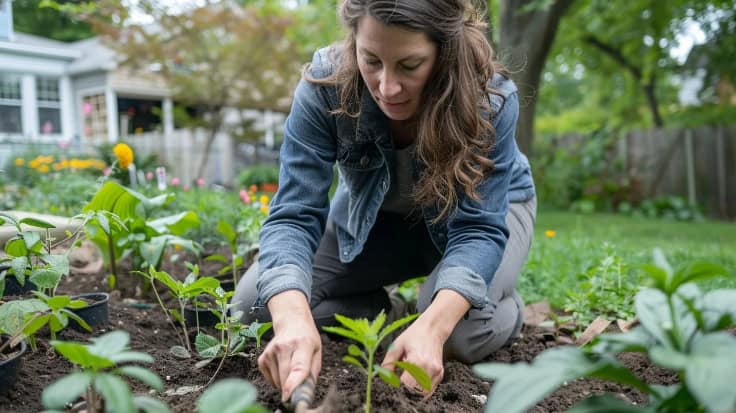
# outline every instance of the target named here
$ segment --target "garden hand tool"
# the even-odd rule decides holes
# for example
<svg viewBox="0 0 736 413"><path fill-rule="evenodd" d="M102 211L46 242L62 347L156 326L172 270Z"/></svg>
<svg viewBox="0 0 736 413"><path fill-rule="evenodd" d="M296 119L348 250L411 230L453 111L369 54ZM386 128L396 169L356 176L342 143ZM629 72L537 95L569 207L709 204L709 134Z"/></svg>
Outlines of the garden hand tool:
<svg viewBox="0 0 736 413"><path fill-rule="evenodd" d="M314 377L310 374L301 385L300 385L293 391L289 401L286 406L289 411L296 413L338 413L339 400L337 400L337 393L335 387L331 386L322 404L314 408L309 408L314 400L316 383Z"/></svg>

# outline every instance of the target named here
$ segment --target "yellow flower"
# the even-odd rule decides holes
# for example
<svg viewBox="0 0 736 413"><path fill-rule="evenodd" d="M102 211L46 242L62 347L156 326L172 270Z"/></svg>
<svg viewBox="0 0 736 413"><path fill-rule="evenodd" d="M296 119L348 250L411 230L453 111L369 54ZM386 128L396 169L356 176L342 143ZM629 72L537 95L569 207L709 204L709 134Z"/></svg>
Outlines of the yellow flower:
<svg viewBox="0 0 736 413"><path fill-rule="evenodd" d="M552 230L546 230L545 232L545 236L549 238L555 237L556 236L556 232Z"/></svg>
<svg viewBox="0 0 736 413"><path fill-rule="evenodd" d="M264 214L268 214L269 210L269 208L267 204L262 204L260 208L260 212L262 212Z"/></svg>
<svg viewBox="0 0 736 413"><path fill-rule="evenodd" d="M32 160L31 160L28 165L31 169L37 169L40 164L39 160L37 158Z"/></svg>
<svg viewBox="0 0 736 413"><path fill-rule="evenodd" d="M123 143L119 143L113 147L113 152L117 157L119 166L123 169L127 169L134 160L134 155L132 149L127 144Z"/></svg>
<svg viewBox="0 0 736 413"><path fill-rule="evenodd" d="M263 205L268 205L269 201L269 197L266 195L261 195L259 199L259 202Z"/></svg>
<svg viewBox="0 0 736 413"><path fill-rule="evenodd" d="M18 166L23 166L25 164L25 160L22 158L16 158L14 162L15 165Z"/></svg>
<svg viewBox="0 0 736 413"><path fill-rule="evenodd" d="M48 165L42 165L38 167L38 171L41 173L45 173L49 172L49 168Z"/></svg>

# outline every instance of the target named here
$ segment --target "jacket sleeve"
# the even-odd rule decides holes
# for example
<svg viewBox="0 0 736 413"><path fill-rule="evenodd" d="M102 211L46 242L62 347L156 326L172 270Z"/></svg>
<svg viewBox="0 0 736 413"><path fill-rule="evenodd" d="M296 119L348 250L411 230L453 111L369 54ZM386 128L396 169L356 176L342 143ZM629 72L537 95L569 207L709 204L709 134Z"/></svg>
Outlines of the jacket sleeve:
<svg viewBox="0 0 736 413"><path fill-rule="evenodd" d="M519 110L517 93L515 91L508 95L492 122L496 132L496 140L489 157L494 161L494 169L478 187L481 199L476 201L462 194L459 199L457 212L448 220L447 245L440 266L438 278L433 295L441 289L451 289L463 296L476 308L482 308L488 303L486 292L501 261L509 234L506 224L506 216L508 209L508 194L512 168L518 151L515 140L515 133Z"/></svg>
<svg viewBox="0 0 736 413"><path fill-rule="evenodd" d="M270 205L270 213L261 230L260 237L259 272L257 283L259 298L256 305L263 305L274 295L284 291L296 289L304 293L310 300L312 260L324 230L329 208L328 192L332 181L336 150L334 117L328 113L323 86L319 86L302 79L296 89L291 111L285 122L284 140L280 152L279 188Z"/></svg>

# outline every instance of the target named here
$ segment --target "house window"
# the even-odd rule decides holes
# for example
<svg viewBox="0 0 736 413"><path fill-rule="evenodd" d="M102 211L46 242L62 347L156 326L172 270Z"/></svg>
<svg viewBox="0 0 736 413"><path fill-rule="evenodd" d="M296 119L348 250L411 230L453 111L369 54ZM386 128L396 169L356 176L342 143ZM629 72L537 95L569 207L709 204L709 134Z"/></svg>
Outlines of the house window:
<svg viewBox="0 0 736 413"><path fill-rule="evenodd" d="M107 140L107 130L106 103L104 94L97 94L95 95L83 96L82 107L84 129L83 133L86 138L92 141L103 141Z"/></svg>
<svg viewBox="0 0 736 413"><path fill-rule="evenodd" d="M59 82L58 78L52 78L40 77L36 79L36 86L39 126L39 130L41 134L57 134L61 133L61 119L60 110L61 104L59 90Z"/></svg>
<svg viewBox="0 0 736 413"><path fill-rule="evenodd" d="M18 134L22 133L22 124L21 80L20 76L6 73L0 73L0 133Z"/></svg>

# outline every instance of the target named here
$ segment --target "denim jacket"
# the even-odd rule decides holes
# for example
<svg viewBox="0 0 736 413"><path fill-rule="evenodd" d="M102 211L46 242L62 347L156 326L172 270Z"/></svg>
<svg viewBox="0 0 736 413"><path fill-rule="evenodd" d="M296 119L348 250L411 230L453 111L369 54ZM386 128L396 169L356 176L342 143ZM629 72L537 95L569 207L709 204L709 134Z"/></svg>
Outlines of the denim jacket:
<svg viewBox="0 0 736 413"><path fill-rule="evenodd" d="M391 181L387 156L393 149L388 120L365 88L362 94L361 113L357 119L328 113L339 105L335 86L319 86L302 79L296 89L291 111L286 121L284 139L280 154L279 188L270 205L270 214L264 223L260 236L259 274L257 284L259 296L256 306L265 304L274 294L293 289L301 291L310 299L312 261L329 216L335 224L340 260L345 263L352 261L362 250ZM490 94L491 120L496 132L496 142L488 157L494 161L494 171L477 187L482 200L476 201L461 193L456 211L436 226L430 223L437 215L435 210L423 209L422 214L433 242L442 255L435 293L441 289L453 290L465 297L473 307L482 308L487 304L486 291L501 260L509 234L505 222L509 202L521 202L534 198L534 186L527 158L518 149L514 138L518 112L517 89L513 82L497 74L489 85L502 95ZM309 71L314 78L328 77L335 69L334 58L330 58L328 48L315 53ZM331 203L328 197L336 162L339 170L338 186Z"/></svg>

